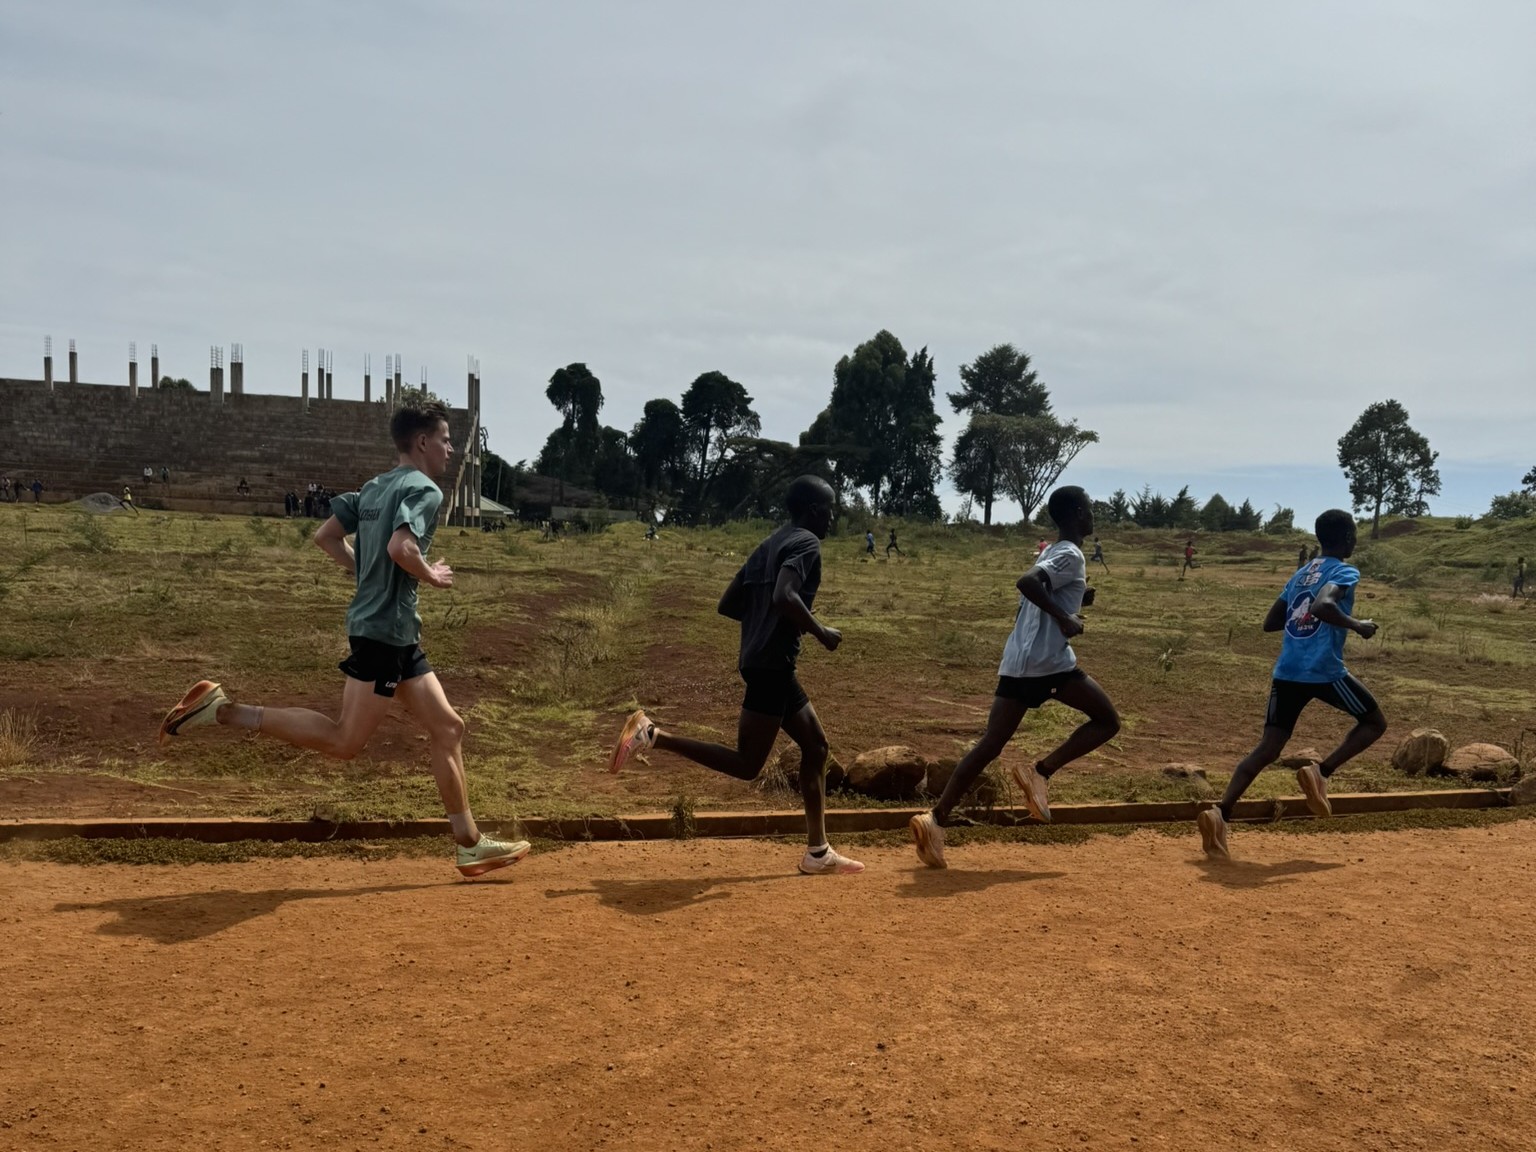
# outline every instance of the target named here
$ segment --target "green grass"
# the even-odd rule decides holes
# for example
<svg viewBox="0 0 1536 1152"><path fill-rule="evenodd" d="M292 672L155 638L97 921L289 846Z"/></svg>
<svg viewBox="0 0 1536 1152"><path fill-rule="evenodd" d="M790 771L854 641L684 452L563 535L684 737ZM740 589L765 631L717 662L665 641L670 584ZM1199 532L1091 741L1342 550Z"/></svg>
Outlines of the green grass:
<svg viewBox="0 0 1536 1152"><path fill-rule="evenodd" d="M63 795L62 781L89 778L125 789L137 814L251 814L305 819L319 807L348 817L396 819L440 814L422 743L407 724L388 725L367 755L345 765L254 738L219 735L158 751L152 740L155 717L199 675L219 679L240 699L335 709L350 582L307 542L312 522L152 513L82 519L68 508L0 505L0 695L0 776L40 782L36 796ZM771 524L749 523L663 533L646 543L638 524L547 542L531 531L491 535L442 529L434 548L459 574L452 591L422 590L426 649L470 727L465 759L475 809L499 815L581 816L668 809L685 792L697 809L797 804L798 798L774 787L748 788L657 755L650 770L610 780L600 772L618 718L639 703L688 734L728 740L736 727L735 627L713 612L720 590ZM1258 623L1292 569L1300 536L1218 535L1199 538L1203 567L1178 580L1182 533L1108 529L1102 533L1111 573L1090 572L1100 595L1078 649L1083 664L1114 697L1125 724L1117 740L1052 781L1055 802L1185 799L1220 789L1231 766L1257 740L1276 642ZM912 743L930 757L957 757L980 733L1017 599L1013 586L1040 532L898 525L908 558L865 560L862 521L828 539L817 613L844 631L844 646L831 656L810 645L801 670L839 759L883 743ZM1506 570L1516 555L1536 556L1536 521L1459 529L1445 519L1371 545L1357 611L1383 625L1375 642L1350 642L1346 659L1382 702L1394 729L1384 742L1338 773L1337 789L1368 792L1448 785L1393 773L1388 763L1395 740L1416 726L1438 726L1455 744L1489 740L1528 758L1536 708L1536 612L1504 596ZM1072 729L1075 715L1055 704L1029 715L1008 756L1038 755ZM1327 751L1347 723L1317 706L1305 714L1293 745ZM1158 769L1176 760L1206 767L1208 786L1166 778ZM1263 773L1252 796L1296 795L1292 774ZM875 803L837 795L834 805Z"/></svg>

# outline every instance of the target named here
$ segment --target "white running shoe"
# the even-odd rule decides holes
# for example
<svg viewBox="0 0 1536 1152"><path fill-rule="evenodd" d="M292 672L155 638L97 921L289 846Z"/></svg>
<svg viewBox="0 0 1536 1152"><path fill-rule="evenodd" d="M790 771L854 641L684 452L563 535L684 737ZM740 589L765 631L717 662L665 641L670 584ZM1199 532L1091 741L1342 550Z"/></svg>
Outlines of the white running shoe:
<svg viewBox="0 0 1536 1152"><path fill-rule="evenodd" d="M523 840L502 841L484 835L471 847L457 846L456 867L464 877L473 878L518 862L531 851L529 843Z"/></svg>
<svg viewBox="0 0 1536 1152"><path fill-rule="evenodd" d="M930 868L941 869L947 868L944 852L945 844L944 828L934 818L931 812L912 816L909 824L920 860Z"/></svg>
<svg viewBox="0 0 1536 1152"><path fill-rule="evenodd" d="M638 749L651 749L654 744L656 727L642 710L636 710L626 721L611 756L608 771L615 774L620 771L633 753Z"/></svg>
<svg viewBox="0 0 1536 1152"><path fill-rule="evenodd" d="M1219 808L1212 807L1200 811L1197 817L1197 825L1202 838L1202 846L1206 855L1214 859L1230 860L1227 836L1227 824Z"/></svg>
<svg viewBox="0 0 1536 1152"><path fill-rule="evenodd" d="M1047 797L1047 779L1038 772L1033 764L1020 765L1015 764L1011 771L1012 777L1023 794L1027 807L1032 815L1041 822L1048 822L1052 820Z"/></svg>
<svg viewBox="0 0 1536 1152"><path fill-rule="evenodd" d="M799 872L809 875L830 874L856 874L865 870L865 864L840 855L836 850L829 847L822 856L814 856L808 849L799 865Z"/></svg>
<svg viewBox="0 0 1536 1152"><path fill-rule="evenodd" d="M217 709L230 701L219 684L208 680L199 680L166 715L159 730L158 743L163 747L171 738L184 734L188 729L217 723Z"/></svg>
<svg viewBox="0 0 1536 1152"><path fill-rule="evenodd" d="M1321 774L1319 765L1309 764L1297 770L1297 779L1311 813L1318 817L1328 817L1332 815L1331 804L1328 795L1326 778Z"/></svg>

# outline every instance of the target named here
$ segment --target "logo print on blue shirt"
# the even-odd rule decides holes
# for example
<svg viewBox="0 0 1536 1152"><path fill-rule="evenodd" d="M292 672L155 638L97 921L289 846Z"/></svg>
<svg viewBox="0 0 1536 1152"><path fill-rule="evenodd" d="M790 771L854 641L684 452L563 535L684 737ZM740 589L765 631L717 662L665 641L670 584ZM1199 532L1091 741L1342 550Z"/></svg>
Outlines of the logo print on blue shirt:
<svg viewBox="0 0 1536 1152"><path fill-rule="evenodd" d="M1300 594L1292 601L1285 625L1286 634L1297 639L1307 639L1316 633L1321 626L1321 622L1310 613L1314 598L1310 591Z"/></svg>

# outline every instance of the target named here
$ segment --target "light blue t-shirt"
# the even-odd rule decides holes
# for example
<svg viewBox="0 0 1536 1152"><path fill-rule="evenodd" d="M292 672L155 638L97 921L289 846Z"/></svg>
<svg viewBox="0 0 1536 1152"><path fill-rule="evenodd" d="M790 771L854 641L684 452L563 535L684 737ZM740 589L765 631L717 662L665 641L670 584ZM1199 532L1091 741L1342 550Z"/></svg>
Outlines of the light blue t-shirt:
<svg viewBox="0 0 1536 1152"><path fill-rule="evenodd" d="M331 502L332 513L348 534L356 533L355 547L357 578L356 592L347 616L348 636L361 636L398 647L419 644L421 621L416 611L418 582L388 555L389 540L399 527L408 527L424 555L431 545L443 494L429 476L414 467L400 466L367 482L359 492L337 495Z"/></svg>
<svg viewBox="0 0 1536 1152"><path fill-rule="evenodd" d="M1342 656L1347 634L1346 629L1325 624L1310 613L1317 591L1327 584L1336 584L1344 591L1336 603L1347 614L1352 615L1354 597L1360 574L1355 567L1334 557L1323 556L1308 562L1288 582L1282 595L1288 607L1280 654L1273 671L1274 679L1310 683L1331 683L1347 675Z"/></svg>

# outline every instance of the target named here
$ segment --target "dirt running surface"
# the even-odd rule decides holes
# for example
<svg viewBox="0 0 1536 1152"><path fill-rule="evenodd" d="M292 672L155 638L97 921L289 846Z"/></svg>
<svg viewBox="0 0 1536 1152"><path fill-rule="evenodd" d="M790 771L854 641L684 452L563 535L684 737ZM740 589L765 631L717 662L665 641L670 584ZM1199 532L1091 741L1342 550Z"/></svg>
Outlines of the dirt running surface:
<svg viewBox="0 0 1536 1152"><path fill-rule="evenodd" d="M444 861L282 861L195 867L0 866L0 1149L774 1149L890 1152L897 1149L1530 1149L1536 1128L1536 999L1530 959L1536 948L1536 821L1457 831L1332 835L1234 834L1242 862L1219 868L1200 861L1193 840L1145 832L1073 846L994 845L952 849L949 872L922 871L906 850L866 850L862 877L797 877L795 847L761 842L588 846L535 857L489 881L460 883Z"/></svg>

